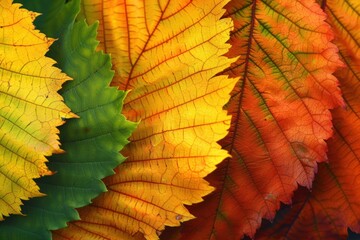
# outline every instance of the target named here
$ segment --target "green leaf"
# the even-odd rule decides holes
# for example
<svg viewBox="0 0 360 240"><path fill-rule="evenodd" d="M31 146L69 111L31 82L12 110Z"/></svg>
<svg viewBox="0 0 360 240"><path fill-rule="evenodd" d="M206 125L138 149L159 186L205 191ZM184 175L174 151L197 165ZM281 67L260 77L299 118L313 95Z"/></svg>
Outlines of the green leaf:
<svg viewBox="0 0 360 240"><path fill-rule="evenodd" d="M49 1L43 0L34 0L30 1L22 0L14 0L14 1L22 4L25 8L35 12L41 13L41 16L37 17L34 22L35 26L46 34L47 37L58 38L66 32L67 28L73 24L75 19L80 15L80 4L81 0L73 0L69 1L63 0L53 0Z"/></svg>
<svg viewBox="0 0 360 240"><path fill-rule="evenodd" d="M43 24L38 26L45 34L52 33L51 37L57 37L58 41L53 44L48 55L58 62L57 66L75 80L64 85L60 93L63 97L65 102L80 118L68 120L66 124L60 128L60 141L66 154L52 156L49 160L48 168L57 173L52 176L41 178L37 182L46 197L30 200L23 206L23 213L28 216L13 216L0 223L0 239L51 239L51 230L59 229L66 226L66 222L80 218L75 209L89 204L91 200L107 189L101 179L114 173L113 169L126 159L118 152L128 143L127 139L137 125L128 121L121 114L122 106L126 93L109 86L113 76L110 57L100 52L95 52L98 42L96 41L97 25L88 26L84 21L74 23L76 15L79 10L79 0L72 1L66 4L60 5L61 0L51 1L38 1L34 6L40 6L44 9L30 9L34 11L55 14L50 16L45 14L37 21ZM73 20L66 26L49 21L46 25L46 19L54 18L61 22L64 16ZM61 12L48 11L47 9L53 9L55 5Z"/></svg>

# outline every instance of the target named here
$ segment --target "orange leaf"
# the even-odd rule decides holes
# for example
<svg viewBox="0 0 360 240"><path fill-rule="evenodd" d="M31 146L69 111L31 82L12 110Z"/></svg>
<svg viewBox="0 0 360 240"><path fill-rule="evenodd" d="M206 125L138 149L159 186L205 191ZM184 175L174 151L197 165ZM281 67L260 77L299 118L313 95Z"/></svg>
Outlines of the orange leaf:
<svg viewBox="0 0 360 240"><path fill-rule="evenodd" d="M302 233L307 232L307 239L346 239L348 226L352 231L360 233L360 207L359 203L360 195L360 103L359 97L360 93L359 83L360 79L360 3L356 0L326 0L322 5L328 15L328 21L333 28L336 35L335 42L339 48L341 57L347 68L334 73L339 79L347 109L338 108L332 111L335 132L334 137L328 141L329 151L329 163L320 167L311 193L302 193L302 197L296 201L290 212L283 219L279 218L271 229L261 232L258 239L278 239L282 237L289 239L305 239Z"/></svg>
<svg viewBox="0 0 360 240"><path fill-rule="evenodd" d="M224 12L223 8L227 0L215 0L204 4L203 0L183 1L111 1L89 0L83 3L83 13L90 24L100 18L99 39L102 43L100 48L112 55L116 76L112 84L122 89L131 89L124 103L123 113L130 120L140 122L123 154L129 156L128 160L116 169L116 175L104 180L109 191L96 200L93 205L79 210L82 221L72 223L68 229L55 232L55 239L69 238L74 239L142 239L142 233L148 239L158 239L159 231L164 230L164 225L175 226L193 217L183 205L202 201L202 197L214 190L203 178L215 169L216 165L229 155L216 142L226 136L230 123L230 117L222 108L229 99L236 80L223 75L214 77L218 73L229 67L233 60L223 56L231 46L226 43L233 25L231 19L220 19Z"/></svg>
<svg viewBox="0 0 360 240"><path fill-rule="evenodd" d="M330 109L343 104L336 78L331 74L341 65L336 46L331 43L333 35L329 25L325 23L325 15L319 6L312 0L261 0L244 1L234 0L227 5L227 16L232 16L236 30L232 31L230 57L241 56L225 73L233 77L240 76L240 81L233 91L228 107L233 116L230 133L220 144L232 154L208 179L218 190L206 198L204 203L194 207L190 211L199 218L184 225L180 239L239 239L245 234L253 237L263 218L272 219L281 202L291 203L291 197L298 184L311 187L317 168L317 162L325 161L327 148L324 139L328 139L332 134L332 127ZM170 239L170 235L165 235L163 239Z"/></svg>

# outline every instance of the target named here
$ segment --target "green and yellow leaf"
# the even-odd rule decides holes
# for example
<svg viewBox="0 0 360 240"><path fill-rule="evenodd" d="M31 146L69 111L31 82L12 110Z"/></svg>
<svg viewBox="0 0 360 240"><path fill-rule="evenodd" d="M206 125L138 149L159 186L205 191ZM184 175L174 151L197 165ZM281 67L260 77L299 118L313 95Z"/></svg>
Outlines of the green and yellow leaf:
<svg viewBox="0 0 360 240"><path fill-rule="evenodd" d="M98 43L96 37L97 23L89 27L84 21L74 23L76 16L80 9L80 0L74 0L66 3L62 0L35 0L31 1L24 1L24 6L43 13L35 23L41 22L38 27L47 35L59 39L50 47L49 56L56 60L59 67L74 79L70 82L66 83L60 91L66 104L81 118L71 119L65 125L60 127L60 140L65 153L50 157L48 165L56 174L36 180L40 188L47 196L27 201L23 208L23 212L26 216L11 216L5 221L0 223L0 239L23 240L43 240L52 238L50 230L55 230L66 226L67 221L79 219L78 212L74 209L90 204L91 200L107 189L101 179L114 173L113 169L126 159L118 152L128 143L127 139L137 125L128 121L121 113L126 92L117 90L109 85L114 74L111 70L111 61L109 55L95 51ZM65 18L67 26L56 22L59 21L64 23Z"/></svg>
<svg viewBox="0 0 360 240"><path fill-rule="evenodd" d="M131 89L125 101L123 111L125 116L134 121L141 121L130 139L130 143L122 153L129 159L115 170L117 174L106 179L107 192L95 200L93 204L80 210L81 221L71 223L69 228L54 233L55 239L142 239L143 235L148 239L158 239L158 235L165 225L175 226L193 217L183 205L202 201L202 197L214 190L203 178L215 169L216 165L229 155L216 142L225 136L230 123L230 117L222 108L227 101L236 81L225 76L214 76L235 61L223 56L231 46L227 43L232 25L231 19L220 19L224 12L223 8L227 1L223 0L208 1L205 5L203 0L185 1L111 1L89 0L83 2L83 14L89 23L100 20L99 36L100 48L112 55L115 76L112 85L124 90Z"/></svg>
<svg viewBox="0 0 360 240"><path fill-rule="evenodd" d="M64 104L63 98L56 92L61 89L62 84L70 78L53 66L56 61L44 56L53 41L34 28L33 21L38 14L20 8L20 4L13 4L11 0L1 0L0 5L0 139L0 220L11 214L20 214L22 201L34 197L43 196L33 179L52 174L46 165L46 156L62 152L59 146L58 126L64 123L64 119L74 117L69 108Z"/></svg>

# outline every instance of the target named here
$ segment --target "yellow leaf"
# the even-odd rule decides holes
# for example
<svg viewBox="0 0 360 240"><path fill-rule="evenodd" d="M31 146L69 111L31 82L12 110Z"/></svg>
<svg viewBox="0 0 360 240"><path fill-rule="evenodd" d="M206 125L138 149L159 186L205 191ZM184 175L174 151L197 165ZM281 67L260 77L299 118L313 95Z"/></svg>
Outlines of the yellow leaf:
<svg viewBox="0 0 360 240"><path fill-rule="evenodd" d="M64 123L63 118L69 118L74 116L63 102L61 97L57 92L65 81L70 79L58 69L52 66L56 62L44 56L53 40L47 39L45 35L34 29L33 21L38 14L20 8L20 4L12 4L12 0L1 0L0 6L0 139L0 220L11 214L20 214L21 199L26 200L32 197L42 196L43 194L39 192L39 188L32 179L51 174L45 163L47 161L45 157L55 153L60 153L58 138L58 131L56 127Z"/></svg>
<svg viewBox="0 0 360 240"><path fill-rule="evenodd" d="M230 117L222 108L229 99L229 95L236 81L225 76L214 76L235 61L222 56L228 51L229 45L225 43L229 38L229 33L233 26L231 19L220 19L224 12L223 7L228 0L217 0L206 2L202 0L186 1L160 1L156 0L142 1L114 1L88 0L83 2L83 13L89 23L100 20L99 39L101 43L100 48L112 55L116 76L112 84L122 89L131 89L124 103L123 114L133 121L141 121L131 138L131 142L122 153L129 159L115 170L117 174L106 179L108 192L95 200L93 204L80 210L81 221L73 222L69 228L54 233L55 239L143 239L142 234L148 239L158 239L158 234L164 229L164 225L175 226L193 217L184 206L202 201L202 197L214 190L203 178L215 169L217 164L229 155L216 142L226 136L230 121Z"/></svg>

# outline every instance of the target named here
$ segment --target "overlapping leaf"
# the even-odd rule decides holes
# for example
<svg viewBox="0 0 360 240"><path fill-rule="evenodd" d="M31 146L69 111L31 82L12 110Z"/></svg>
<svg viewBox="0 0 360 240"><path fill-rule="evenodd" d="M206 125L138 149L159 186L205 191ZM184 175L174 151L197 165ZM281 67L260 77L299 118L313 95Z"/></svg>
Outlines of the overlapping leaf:
<svg viewBox="0 0 360 240"><path fill-rule="evenodd" d="M24 209L25 217L18 216L9 218L0 225L0 239L51 239L51 230L58 229L65 226L67 221L79 219L78 212L74 209L89 204L91 200L107 189L101 179L114 173L113 169L125 159L118 153L125 144L135 125L126 120L121 113L125 92L109 87L113 74L111 70L111 61L109 56L95 51L97 45L96 36L96 24L89 28L85 22L73 24L80 5L80 1L71 1L66 4L63 0L42 1L26 1L28 7L44 13L40 18L40 22L44 23L44 19L49 19L48 14L56 14L56 19L60 20L66 17L68 22L67 26L56 24L54 19L40 26L42 31L59 39L53 45L49 54L58 61L58 66L74 79L63 87L61 93L65 101L80 118L69 120L67 124L61 128L60 138L65 154L50 157L49 168L57 173L53 176L41 178L38 183L42 191L48 195L44 198L32 199L25 204Z"/></svg>
<svg viewBox="0 0 360 240"><path fill-rule="evenodd" d="M86 208L80 210L82 221L72 223L69 228L54 233L55 239L142 239L143 235L148 239L157 239L159 232L167 225L174 226L193 217L183 205L200 202L213 188L202 178L215 169L215 165L227 156L226 151L221 150L217 141L225 136L230 123L230 118L222 108L229 99L229 94L236 81L225 76L213 77L228 66L234 61L222 56L230 49L227 43L232 25L231 19L219 20L224 12L223 7L227 1L219 0L209 1L205 4L202 0L186 1L98 1L84 1L84 15L90 23L100 19L99 39L102 43L101 48L112 55L116 75L112 84L122 89L132 89L125 101L124 114L132 120L141 122L131 138L131 142L123 153L130 158L116 170L116 175L106 179L108 191Z"/></svg>
<svg viewBox="0 0 360 240"><path fill-rule="evenodd" d="M320 7L312 0L301 1L287 0L250 0L246 1L234 0L227 5L227 15L234 19L235 28L231 37L232 48L229 57L240 56L239 60L226 72L233 76L240 76L240 81L234 89L228 108L233 116L230 133L220 144L231 153L232 157L223 162L209 179L218 190L206 199L204 203L190 210L198 219L185 225L179 238L184 239L239 239L245 234L253 237L263 218L272 219L281 202L290 203L292 195L298 184L311 187L317 168L317 163L326 160L326 144L324 140L332 135L331 115L329 110L342 104L340 92L336 78L331 75L341 64L337 52L336 46L329 42L334 38L330 28L325 22L325 16ZM167 234L164 239L172 238Z"/></svg>
<svg viewBox="0 0 360 240"><path fill-rule="evenodd" d="M38 14L20 8L20 4L13 4L11 0L1 0L0 5L0 186L0 220L11 214L20 214L21 200L26 200L32 197L43 196L33 179L46 175L50 175L51 171L46 166L46 156L62 152L59 146L58 135L59 131L56 127L64 123L63 118L69 118L74 116L64 103L62 98L57 92L65 81L70 78L53 66L54 61L44 56L53 41L34 28L33 21Z"/></svg>
<svg viewBox="0 0 360 240"><path fill-rule="evenodd" d="M333 138L329 140L329 164L325 164L320 167L311 193L304 191L298 192L293 206L283 217L278 216L274 225L269 229L262 231L258 239L278 239L282 237L288 239L346 239L348 226L352 231L360 233L360 182L359 178L360 172L360 101L359 97L360 93L360 2L353 0L330 0L321 2L328 16L328 21L334 30L336 38L335 42L339 48L341 57L347 67L335 73L339 80L346 104L346 109L339 108L332 111L335 133ZM305 238L303 232L307 233Z"/></svg>

